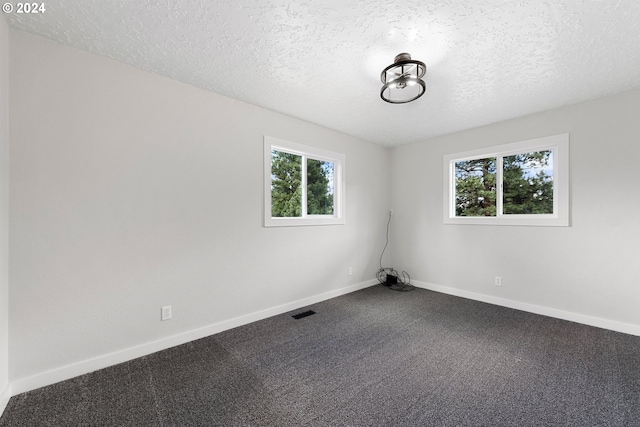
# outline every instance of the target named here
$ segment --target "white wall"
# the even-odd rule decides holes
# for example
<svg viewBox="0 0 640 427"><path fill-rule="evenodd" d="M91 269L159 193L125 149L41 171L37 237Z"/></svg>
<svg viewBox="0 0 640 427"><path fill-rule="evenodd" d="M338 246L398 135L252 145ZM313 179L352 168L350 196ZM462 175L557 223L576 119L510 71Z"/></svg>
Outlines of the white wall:
<svg viewBox="0 0 640 427"><path fill-rule="evenodd" d="M640 335L640 257L640 194L638 177L640 153L640 90L605 98L396 148L392 153L392 205L394 213L392 252L396 268L405 269L423 286L460 295L632 333ZM566 132L570 133L571 228L450 225L443 225L443 155L473 149ZM502 276L503 287L494 286L494 276Z"/></svg>
<svg viewBox="0 0 640 427"><path fill-rule="evenodd" d="M8 312L8 223L8 158L9 136L9 114L8 109L9 99L9 31L4 17L0 17L0 416L10 396L8 365L8 349L9 345L8 330L9 317Z"/></svg>
<svg viewBox="0 0 640 427"><path fill-rule="evenodd" d="M384 243L384 225L389 203L388 149L299 120L224 97L25 33L11 30L11 97L10 218L11 248L10 271L10 376L16 393L208 333L242 321L293 308L296 304L373 284L380 251ZM346 226L263 228L263 135L269 135L346 154ZM173 305L173 320L160 322L160 306ZM347 267L353 267L353 276L347 276Z"/></svg>

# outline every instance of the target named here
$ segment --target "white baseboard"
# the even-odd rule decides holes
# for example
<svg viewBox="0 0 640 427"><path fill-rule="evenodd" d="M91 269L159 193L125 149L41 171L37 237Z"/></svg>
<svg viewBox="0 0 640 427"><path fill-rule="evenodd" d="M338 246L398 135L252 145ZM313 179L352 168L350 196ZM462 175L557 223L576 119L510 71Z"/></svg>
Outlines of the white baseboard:
<svg viewBox="0 0 640 427"><path fill-rule="evenodd" d="M8 383L0 393L0 417L1 417L8 403L10 398L12 395L12 387L10 383Z"/></svg>
<svg viewBox="0 0 640 427"><path fill-rule="evenodd" d="M377 280L373 279L368 281L313 296L241 316L158 340L75 363L27 377L18 379L11 382L11 395L15 395L49 385L78 376L154 353L169 348L212 335L220 332L290 311L359 290L378 284Z"/></svg>
<svg viewBox="0 0 640 427"><path fill-rule="evenodd" d="M0 416L5 408L11 396L49 385L156 352L215 334L230 329L346 294L378 284L376 279L313 296L227 320L148 343L82 361L13 381L0 393ZM640 326L521 302L463 290L419 281L411 280L416 287L456 296L565 320L616 331L633 335L640 336Z"/></svg>
<svg viewBox="0 0 640 427"><path fill-rule="evenodd" d="M640 336L640 325L637 325L566 311L502 298L468 291L429 283L411 280L416 287L456 296L524 311L592 326L624 333L637 336Z"/></svg>

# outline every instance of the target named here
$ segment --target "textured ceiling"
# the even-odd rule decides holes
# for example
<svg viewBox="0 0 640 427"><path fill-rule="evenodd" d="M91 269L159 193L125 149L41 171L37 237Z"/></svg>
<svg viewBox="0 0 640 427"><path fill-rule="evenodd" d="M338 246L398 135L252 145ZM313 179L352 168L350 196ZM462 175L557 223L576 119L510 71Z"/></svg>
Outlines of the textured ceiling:
<svg viewBox="0 0 640 427"><path fill-rule="evenodd" d="M47 0L45 14L4 14L8 25L222 94L388 146L420 141L431 137L640 87L640 0L289 0ZM406 52L427 64L427 94L410 104L391 105L379 98L381 70L400 52Z"/></svg>

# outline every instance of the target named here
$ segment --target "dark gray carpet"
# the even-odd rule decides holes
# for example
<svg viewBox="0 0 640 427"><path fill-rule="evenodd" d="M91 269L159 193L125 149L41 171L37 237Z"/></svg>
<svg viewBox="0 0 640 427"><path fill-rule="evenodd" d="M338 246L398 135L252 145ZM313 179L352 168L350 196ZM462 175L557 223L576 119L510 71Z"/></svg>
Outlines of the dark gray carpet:
<svg viewBox="0 0 640 427"><path fill-rule="evenodd" d="M404 293L377 286L245 326L135 360L13 397L0 421L0 426L445 426L640 426L640 338L419 289ZM315 314L295 321L290 315L311 309Z"/></svg>

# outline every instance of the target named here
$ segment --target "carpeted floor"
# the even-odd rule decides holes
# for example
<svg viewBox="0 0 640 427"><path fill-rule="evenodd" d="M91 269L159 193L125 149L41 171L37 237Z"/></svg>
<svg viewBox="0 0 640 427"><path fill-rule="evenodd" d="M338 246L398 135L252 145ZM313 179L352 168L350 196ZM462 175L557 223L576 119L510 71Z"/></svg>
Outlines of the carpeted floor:
<svg viewBox="0 0 640 427"><path fill-rule="evenodd" d="M640 337L632 336L423 290L404 293L377 286L297 310L99 371L13 397L0 421L1 426L418 426L640 426ZM317 313L295 321L290 315L310 309Z"/></svg>

